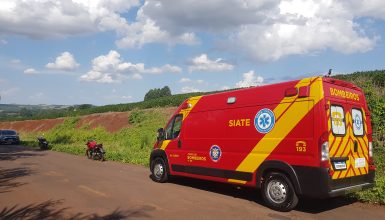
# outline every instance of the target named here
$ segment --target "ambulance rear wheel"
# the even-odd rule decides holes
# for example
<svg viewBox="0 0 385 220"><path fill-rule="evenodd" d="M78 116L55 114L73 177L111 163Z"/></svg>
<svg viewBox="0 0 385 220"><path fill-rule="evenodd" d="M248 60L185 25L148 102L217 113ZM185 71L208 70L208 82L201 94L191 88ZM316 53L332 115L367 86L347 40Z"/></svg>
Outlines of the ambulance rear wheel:
<svg viewBox="0 0 385 220"><path fill-rule="evenodd" d="M165 162L163 158L159 157L157 157L152 161L151 166L152 178L154 181L162 183L167 181L169 176L167 167Z"/></svg>
<svg viewBox="0 0 385 220"><path fill-rule="evenodd" d="M265 202L269 207L275 210L280 211L286 212L292 210L298 203L298 198L296 194L293 186L291 182L286 175L281 173L273 172L265 176L265 179L262 185L262 195Z"/></svg>

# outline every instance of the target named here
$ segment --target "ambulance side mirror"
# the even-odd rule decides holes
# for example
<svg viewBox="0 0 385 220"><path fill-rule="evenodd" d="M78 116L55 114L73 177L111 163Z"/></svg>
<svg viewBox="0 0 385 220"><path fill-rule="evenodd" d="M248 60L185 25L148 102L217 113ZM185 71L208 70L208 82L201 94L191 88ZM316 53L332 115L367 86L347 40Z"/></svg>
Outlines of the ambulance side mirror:
<svg viewBox="0 0 385 220"><path fill-rule="evenodd" d="M163 128L159 128L157 132L157 141L161 141L164 140L164 129Z"/></svg>

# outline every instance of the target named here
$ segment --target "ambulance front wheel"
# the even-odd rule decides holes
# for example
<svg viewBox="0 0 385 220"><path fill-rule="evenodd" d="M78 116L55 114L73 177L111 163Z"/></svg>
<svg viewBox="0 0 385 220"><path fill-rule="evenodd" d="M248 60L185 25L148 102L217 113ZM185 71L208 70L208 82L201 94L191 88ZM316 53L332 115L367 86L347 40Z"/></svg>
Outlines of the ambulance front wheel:
<svg viewBox="0 0 385 220"><path fill-rule="evenodd" d="M275 210L280 211L286 212L292 210L298 203L298 198L296 194L293 186L291 182L287 176L281 173L276 172L272 172L265 176L265 179L262 185L262 195L264 200L269 207Z"/></svg>
<svg viewBox="0 0 385 220"><path fill-rule="evenodd" d="M152 178L154 181L162 183L167 181L168 179L169 174L168 173L168 169L164 160L162 157L157 157L152 161L151 166Z"/></svg>

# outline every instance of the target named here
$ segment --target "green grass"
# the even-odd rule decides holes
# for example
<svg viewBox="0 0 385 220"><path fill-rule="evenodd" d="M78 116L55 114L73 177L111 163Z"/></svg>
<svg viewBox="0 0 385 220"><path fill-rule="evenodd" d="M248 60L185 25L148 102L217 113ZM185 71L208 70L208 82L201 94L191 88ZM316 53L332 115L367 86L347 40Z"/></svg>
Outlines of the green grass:
<svg viewBox="0 0 385 220"><path fill-rule="evenodd" d="M168 120L169 114L163 110L159 109L152 109L150 110L134 110L127 119L130 124L130 128L125 128L116 133L110 133L101 127L94 129L89 129L87 124L80 128L76 127L78 121L77 117L67 118L65 121L49 131L45 132L45 138L49 141L49 145L52 150L56 151L69 153L77 155L84 155L86 147L85 144L88 139L95 139L98 143L102 143L106 151L106 159L109 160L142 165L149 166L149 156L156 136L156 132L159 127L163 127ZM22 133L21 137L25 144L38 147L36 138L40 134L34 133Z"/></svg>
<svg viewBox="0 0 385 220"><path fill-rule="evenodd" d="M377 167L376 172L375 184L376 184L374 188L359 192L356 193L352 195L354 197L360 201L384 205L385 203L385 150L382 145L382 147L378 147L374 149L374 156L376 167Z"/></svg>

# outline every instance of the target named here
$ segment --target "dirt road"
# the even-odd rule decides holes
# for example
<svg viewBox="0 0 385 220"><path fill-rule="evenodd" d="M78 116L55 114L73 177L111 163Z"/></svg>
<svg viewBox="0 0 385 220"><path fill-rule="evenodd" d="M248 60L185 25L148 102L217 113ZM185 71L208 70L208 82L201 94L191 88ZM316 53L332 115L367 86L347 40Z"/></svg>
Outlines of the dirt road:
<svg viewBox="0 0 385 220"><path fill-rule="evenodd" d="M145 167L113 162L104 162L92 161L82 157L48 151L35 151L25 147L17 146L0 146L0 219L181 219L185 220L190 219L276 219L280 220L297 219L338 219L358 219L362 220L377 219L385 219L385 207L369 205L343 199L336 199L320 201L308 200L301 202L296 210L286 213L275 212L263 206L262 198L254 190L239 188L228 185L183 178L178 178L169 183L161 184L153 182L149 177L149 170Z"/></svg>

